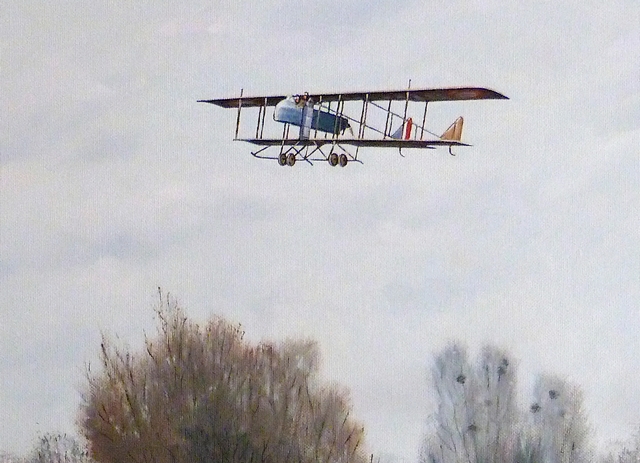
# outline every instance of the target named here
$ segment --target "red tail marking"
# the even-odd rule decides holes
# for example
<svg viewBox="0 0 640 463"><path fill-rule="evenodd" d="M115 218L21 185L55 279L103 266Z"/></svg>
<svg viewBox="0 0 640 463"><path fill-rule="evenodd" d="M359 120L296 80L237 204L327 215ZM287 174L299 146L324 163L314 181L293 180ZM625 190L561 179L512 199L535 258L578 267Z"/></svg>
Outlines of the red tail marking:
<svg viewBox="0 0 640 463"><path fill-rule="evenodd" d="M413 124L412 118L409 118L406 123L405 138L406 140L410 139L411 132Z"/></svg>

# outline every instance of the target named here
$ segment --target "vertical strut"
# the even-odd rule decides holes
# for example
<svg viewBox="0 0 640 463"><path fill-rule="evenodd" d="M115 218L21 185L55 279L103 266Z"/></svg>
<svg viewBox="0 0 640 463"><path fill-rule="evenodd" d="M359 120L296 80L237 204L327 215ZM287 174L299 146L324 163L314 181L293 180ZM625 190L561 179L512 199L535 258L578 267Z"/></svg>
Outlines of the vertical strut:
<svg viewBox="0 0 640 463"><path fill-rule="evenodd" d="M329 101L327 109L328 113L331 113L331 101ZM324 132L324 137L326 140L327 136L327 132Z"/></svg>
<svg viewBox="0 0 640 463"><path fill-rule="evenodd" d="M317 137L318 129L319 124L320 112L322 105L322 94L321 96L320 94L318 106L319 105L318 109L315 123L316 127L314 134L314 139L318 138ZM312 123L313 125L313 121L312 119ZM313 106L312 109L313 111Z"/></svg>
<svg viewBox="0 0 640 463"><path fill-rule="evenodd" d="M368 93L363 101L361 115L359 123L358 138L362 138L364 120L365 116L366 101L368 97Z"/></svg>
<svg viewBox="0 0 640 463"><path fill-rule="evenodd" d="M365 101L366 102L364 115L364 119L362 127L362 138L364 138L365 130L367 126L366 125L367 117L368 113L369 101L369 94L366 94Z"/></svg>
<svg viewBox="0 0 640 463"><path fill-rule="evenodd" d="M391 114L391 100L389 100L389 102L387 110L387 115L385 124L385 128L383 136L386 137L387 137L389 132L390 132L391 128L389 125Z"/></svg>
<svg viewBox="0 0 640 463"><path fill-rule="evenodd" d="M262 116L261 128L260 133L260 138L264 137L263 136L264 127L266 111L267 109L267 97L265 97L264 102L264 108Z"/></svg>
<svg viewBox="0 0 640 463"><path fill-rule="evenodd" d="M428 101L425 101L425 105L424 112L423 116L421 129L420 140L424 139L423 138L424 129L426 120L427 111Z"/></svg>
<svg viewBox="0 0 640 463"><path fill-rule="evenodd" d="M409 98L409 91L406 92L406 97L402 125L401 138L403 138L405 133L406 118L407 114Z"/></svg>
<svg viewBox="0 0 640 463"><path fill-rule="evenodd" d="M241 89L239 101L238 99L238 108L236 124L235 137L235 139L238 139L239 126L240 120L240 116L242 104L243 89Z"/></svg>
<svg viewBox="0 0 640 463"><path fill-rule="evenodd" d="M341 119L342 112L344 104L343 100L342 99L342 95L340 94L338 98L338 101L336 111L336 117L334 122L333 139L337 138L338 126L338 124Z"/></svg>
<svg viewBox="0 0 640 463"><path fill-rule="evenodd" d="M256 128L255 134L255 138L258 138L259 134L262 117L263 108L266 112L266 107L263 107L262 104L259 108L258 118Z"/></svg>

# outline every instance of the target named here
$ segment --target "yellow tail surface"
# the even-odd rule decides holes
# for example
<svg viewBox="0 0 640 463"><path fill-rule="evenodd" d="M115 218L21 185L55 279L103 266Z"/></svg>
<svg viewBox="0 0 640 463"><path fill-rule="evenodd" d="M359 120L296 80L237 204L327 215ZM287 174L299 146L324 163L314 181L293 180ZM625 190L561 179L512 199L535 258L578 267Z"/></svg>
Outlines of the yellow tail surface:
<svg viewBox="0 0 640 463"><path fill-rule="evenodd" d="M444 133L439 137L443 140L456 141L461 141L461 137L463 125L463 117L458 117Z"/></svg>

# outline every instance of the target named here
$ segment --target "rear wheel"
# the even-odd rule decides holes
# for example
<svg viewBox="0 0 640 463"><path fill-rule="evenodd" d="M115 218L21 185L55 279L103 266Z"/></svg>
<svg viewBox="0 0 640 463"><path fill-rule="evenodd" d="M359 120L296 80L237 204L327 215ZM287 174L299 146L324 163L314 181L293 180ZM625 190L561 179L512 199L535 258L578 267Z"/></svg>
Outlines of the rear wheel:
<svg viewBox="0 0 640 463"><path fill-rule="evenodd" d="M344 153L339 156L339 163L341 167L345 167L347 165L348 161L346 154L345 155Z"/></svg>
<svg viewBox="0 0 640 463"><path fill-rule="evenodd" d="M278 160L279 165L284 166L286 165L287 161L287 155L284 153L280 153Z"/></svg>
<svg viewBox="0 0 640 463"><path fill-rule="evenodd" d="M328 161L331 166L335 166L338 164L339 160L339 156L335 153L331 153L328 158Z"/></svg>
<svg viewBox="0 0 640 463"><path fill-rule="evenodd" d="M296 161L296 155L292 153L291 153L287 155L287 157L286 162L288 166L294 166L294 165Z"/></svg>

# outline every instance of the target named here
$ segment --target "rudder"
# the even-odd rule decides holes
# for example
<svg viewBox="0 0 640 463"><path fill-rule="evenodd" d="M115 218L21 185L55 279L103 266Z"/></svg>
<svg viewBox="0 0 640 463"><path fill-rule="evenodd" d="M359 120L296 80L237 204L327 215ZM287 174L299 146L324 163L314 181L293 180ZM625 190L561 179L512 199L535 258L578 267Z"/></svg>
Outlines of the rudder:
<svg viewBox="0 0 640 463"><path fill-rule="evenodd" d="M440 137L442 140L457 141L461 141L461 137L463 125L463 117L458 117Z"/></svg>

